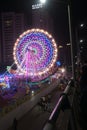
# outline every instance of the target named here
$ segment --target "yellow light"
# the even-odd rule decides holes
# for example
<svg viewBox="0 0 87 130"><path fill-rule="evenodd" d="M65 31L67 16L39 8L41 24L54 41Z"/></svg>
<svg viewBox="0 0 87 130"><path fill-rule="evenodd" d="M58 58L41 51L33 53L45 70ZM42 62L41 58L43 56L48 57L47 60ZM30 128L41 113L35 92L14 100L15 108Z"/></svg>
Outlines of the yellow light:
<svg viewBox="0 0 87 130"><path fill-rule="evenodd" d="M63 48L63 46L59 45L59 48Z"/></svg>
<svg viewBox="0 0 87 130"><path fill-rule="evenodd" d="M72 44L68 43L65 45L69 46Z"/></svg>
<svg viewBox="0 0 87 130"><path fill-rule="evenodd" d="M50 36L49 34L49 38L52 38L51 34Z"/></svg>
<svg viewBox="0 0 87 130"><path fill-rule="evenodd" d="M40 72L39 73L35 73L34 72L34 76L36 76L44 74L48 72L49 70L50 72L52 67L55 63L57 58L57 50L58 52L57 47L55 40L52 38L51 34L50 34L46 31L42 30L44 29L37 29L39 28L35 29L28 30L19 36L19 39L17 39L13 49L13 54L16 65L17 63L18 68L21 72L26 74L28 72L26 70L22 68L21 64L19 64L19 62L17 60L16 53L16 49L19 42L22 37L30 32L34 31L32 32L36 31L39 32L39 31L47 35L49 39L50 38L51 38L52 44L52 45L54 49L53 54L54 52L54 58L53 58L51 63L48 65L50 66L44 69ZM33 74L33 73L29 72L31 73L28 74L32 76ZM40 60L41 60L41 59L40 58Z"/></svg>
<svg viewBox="0 0 87 130"><path fill-rule="evenodd" d="M63 74L65 72L65 68L63 68L61 70Z"/></svg>

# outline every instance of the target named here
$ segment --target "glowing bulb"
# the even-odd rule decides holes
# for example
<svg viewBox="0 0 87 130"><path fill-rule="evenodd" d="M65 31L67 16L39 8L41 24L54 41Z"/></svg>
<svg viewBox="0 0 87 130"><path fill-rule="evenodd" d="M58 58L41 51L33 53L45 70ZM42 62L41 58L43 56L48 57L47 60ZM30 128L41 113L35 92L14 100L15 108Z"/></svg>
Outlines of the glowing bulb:
<svg viewBox="0 0 87 130"><path fill-rule="evenodd" d="M40 0L40 2L44 4L46 1L47 0Z"/></svg>

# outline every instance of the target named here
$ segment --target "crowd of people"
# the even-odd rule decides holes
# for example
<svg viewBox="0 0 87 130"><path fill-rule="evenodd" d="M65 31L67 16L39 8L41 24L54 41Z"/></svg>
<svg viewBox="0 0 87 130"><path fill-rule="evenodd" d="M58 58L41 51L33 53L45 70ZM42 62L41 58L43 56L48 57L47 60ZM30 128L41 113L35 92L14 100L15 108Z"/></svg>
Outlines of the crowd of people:
<svg viewBox="0 0 87 130"><path fill-rule="evenodd" d="M83 126L87 129L87 122L86 124L87 120L87 62L86 60L82 66L81 64L81 68L80 66L78 71L79 71L78 79L77 77L79 85L80 90L79 88L80 92L79 90L80 93L79 94L79 100L80 114L81 117L83 122Z"/></svg>
<svg viewBox="0 0 87 130"><path fill-rule="evenodd" d="M85 63L82 67L81 71L80 84L81 98L80 102L82 113L85 114L83 115L87 117L87 64Z"/></svg>

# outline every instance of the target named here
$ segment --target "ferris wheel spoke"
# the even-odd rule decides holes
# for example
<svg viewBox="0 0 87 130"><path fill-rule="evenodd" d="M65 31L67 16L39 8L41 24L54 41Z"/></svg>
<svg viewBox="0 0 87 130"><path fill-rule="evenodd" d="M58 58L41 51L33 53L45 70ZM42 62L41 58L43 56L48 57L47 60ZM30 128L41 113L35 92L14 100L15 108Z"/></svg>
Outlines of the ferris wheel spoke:
<svg viewBox="0 0 87 130"><path fill-rule="evenodd" d="M30 29L32 30L28 30L19 36L19 40L18 38L17 40L14 47L14 58L15 62L22 73L27 74L25 75L30 76L31 79L32 77L32 81L38 81L48 77L49 76L53 73L56 68L54 66L57 59L57 46L55 41L51 35L47 32L43 30L39 29Z"/></svg>

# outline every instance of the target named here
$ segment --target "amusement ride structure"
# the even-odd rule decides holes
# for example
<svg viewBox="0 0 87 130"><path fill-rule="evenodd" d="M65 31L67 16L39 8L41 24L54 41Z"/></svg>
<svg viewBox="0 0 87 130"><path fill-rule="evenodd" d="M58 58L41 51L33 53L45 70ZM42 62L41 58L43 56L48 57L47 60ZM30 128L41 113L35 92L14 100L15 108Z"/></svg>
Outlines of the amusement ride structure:
<svg viewBox="0 0 87 130"><path fill-rule="evenodd" d="M51 35L47 32L43 30L39 29L32 29L25 32L21 35L19 37L16 41L14 46L13 53L15 63L17 66L17 73L21 73L27 77L33 82L37 82L41 80L43 80L48 77L54 73L56 68L57 54L58 54L57 50L57 46L55 41Z"/></svg>
<svg viewBox="0 0 87 130"><path fill-rule="evenodd" d="M48 33L48 32L41 29L31 29L26 31L22 34L21 34L14 44L13 53L14 62L11 67L15 64L16 64L17 68L15 72L12 77L13 78L14 76L14 79L20 78L24 80L25 79L28 81L26 82L31 82L33 83L43 81L56 72L57 66L56 61L57 63L58 53L57 45L51 34ZM9 76L8 79L5 75L6 73L3 75L7 78L3 78L9 80Z"/></svg>

